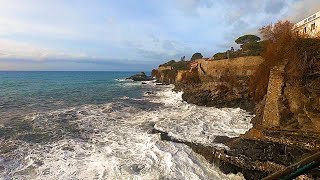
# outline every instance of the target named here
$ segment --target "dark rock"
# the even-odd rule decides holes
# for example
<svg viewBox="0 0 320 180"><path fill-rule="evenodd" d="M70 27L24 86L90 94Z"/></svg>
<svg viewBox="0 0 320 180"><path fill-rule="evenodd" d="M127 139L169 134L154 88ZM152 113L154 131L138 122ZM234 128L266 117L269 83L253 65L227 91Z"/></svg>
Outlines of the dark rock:
<svg viewBox="0 0 320 180"><path fill-rule="evenodd" d="M5 170L6 169L2 166L0 166L0 173L4 172Z"/></svg>
<svg viewBox="0 0 320 180"><path fill-rule="evenodd" d="M286 136L286 132L273 132L273 135L269 138L277 138L281 142L272 142L261 139L257 140L247 139L241 137L237 138L231 138L224 136L218 137L213 141L227 145L230 149L226 150L217 149L213 147L175 139L167 133L154 129L152 133L160 133L161 140L169 141L177 143L182 143L187 145L195 152L203 156L208 161L215 164L220 170L226 174L232 173L236 174L239 172L243 174L246 179L261 179L288 166L313 153L318 150L310 150L303 147L305 146L298 146L287 138L288 142L282 141L278 138ZM315 138L298 136L293 139L305 142ZM317 177L319 176L313 176L313 173L309 173L309 176ZM319 171L314 172L318 173Z"/></svg>
<svg viewBox="0 0 320 180"><path fill-rule="evenodd" d="M194 88L190 89L185 89L183 94L182 97L183 100L189 103L201 106L213 107L222 108L236 108L240 107L242 109L252 112L254 111L254 103L249 100L250 99L243 95L232 94L232 92L221 92L213 90L209 90L200 88Z"/></svg>
<svg viewBox="0 0 320 180"><path fill-rule="evenodd" d="M133 164L131 167L131 168L134 173L134 174L139 175L142 169L143 170L145 167L145 165L141 164Z"/></svg>
<svg viewBox="0 0 320 180"><path fill-rule="evenodd" d="M169 84L163 83L156 83L156 85L167 85Z"/></svg>
<svg viewBox="0 0 320 180"><path fill-rule="evenodd" d="M142 82L141 84L148 84L146 82Z"/></svg>
<svg viewBox="0 0 320 180"><path fill-rule="evenodd" d="M130 79L134 81L148 81L152 80L152 78L147 76L144 72L140 72L142 73L139 73L127 78L128 79Z"/></svg>
<svg viewBox="0 0 320 180"><path fill-rule="evenodd" d="M66 146L62 148L62 150L67 151L73 152L74 150L74 148L72 147Z"/></svg>
<svg viewBox="0 0 320 180"><path fill-rule="evenodd" d="M144 95L154 95L156 93L152 91L148 91L144 93L146 94Z"/></svg>
<svg viewBox="0 0 320 180"><path fill-rule="evenodd" d="M215 138L213 142L216 143L224 143L224 144L232 140L233 139L227 136L218 136L216 137Z"/></svg>

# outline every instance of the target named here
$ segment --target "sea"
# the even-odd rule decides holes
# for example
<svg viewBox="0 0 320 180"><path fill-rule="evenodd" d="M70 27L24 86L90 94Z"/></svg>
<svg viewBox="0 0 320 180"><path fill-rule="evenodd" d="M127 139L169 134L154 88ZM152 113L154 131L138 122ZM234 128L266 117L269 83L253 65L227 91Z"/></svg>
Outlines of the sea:
<svg viewBox="0 0 320 180"><path fill-rule="evenodd" d="M192 180L201 179L244 179L242 174L224 174L213 164L206 161L204 157L194 152L185 144L162 140L159 133L154 133L154 129L165 132L174 139L181 141L213 146L217 148L229 148L221 144L214 143L215 137L220 136L237 137L252 127L250 121L253 116L244 110L237 108L225 108L203 107L186 103L182 99L182 92L173 92L174 85L158 85L153 81L143 82L136 82L125 79L137 72L43 72L0 71L0 179L7 180L16 179L27 180L31 179L50 180L111 179L139 180L160 179L188 179Z"/></svg>

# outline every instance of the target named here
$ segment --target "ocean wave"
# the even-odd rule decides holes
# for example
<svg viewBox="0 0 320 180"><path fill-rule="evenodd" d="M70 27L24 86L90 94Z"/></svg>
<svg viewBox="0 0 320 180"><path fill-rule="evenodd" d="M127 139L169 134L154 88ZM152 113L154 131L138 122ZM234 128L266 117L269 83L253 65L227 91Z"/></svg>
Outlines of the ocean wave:
<svg viewBox="0 0 320 180"><path fill-rule="evenodd" d="M182 92L174 92L170 90L170 86L166 90L158 92L161 99L156 98L151 101L154 102L164 102L167 108L160 110L159 117L160 120L155 124L155 129L165 132L176 139L186 142L192 142L207 145L215 145L212 143L216 136L221 136L236 137L245 132L253 126L250 122L253 117L251 114L239 108L219 108L198 106L186 103L182 99ZM217 146L221 146L218 143Z"/></svg>
<svg viewBox="0 0 320 180"><path fill-rule="evenodd" d="M115 81L122 82L135 82L131 79L128 79L124 78L122 79L114 79Z"/></svg>
<svg viewBox="0 0 320 180"><path fill-rule="evenodd" d="M0 156L0 177L7 179L13 178L20 179L243 179L242 174L232 174L226 175L210 164L202 157L195 153L187 145L160 140L160 134L150 134L149 131L154 127L168 133L178 139L206 144L210 143L218 135L225 135L231 137L237 136L251 127L249 121L252 116L240 109L221 109L202 107L188 104L182 101L181 92L176 93L171 90L173 86L157 86L151 83L154 93L146 95L142 99L126 98L120 98L114 102L101 105L88 105L33 115L26 119L32 124L34 133L49 135L45 142L26 141L25 139L13 140L6 144L20 144L14 151ZM5 168L2 172L1 167Z"/></svg>

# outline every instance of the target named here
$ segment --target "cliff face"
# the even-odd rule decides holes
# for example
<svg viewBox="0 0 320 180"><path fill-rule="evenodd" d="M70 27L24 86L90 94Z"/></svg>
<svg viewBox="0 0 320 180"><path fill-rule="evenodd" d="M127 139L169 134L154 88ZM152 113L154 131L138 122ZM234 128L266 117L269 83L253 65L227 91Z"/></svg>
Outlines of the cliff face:
<svg viewBox="0 0 320 180"><path fill-rule="evenodd" d="M197 73L202 82L217 81L224 75L228 74L239 77L248 77L253 75L259 65L265 60L260 56L249 56L245 57L241 57L232 59L210 60L206 58L196 60L191 62L190 68L198 72ZM154 70L155 73L151 76L157 77L158 80L164 83L168 83L169 81L172 83L180 83L178 82L189 83L185 82L185 78L192 70L183 70L177 69L169 65L162 65L156 70Z"/></svg>
<svg viewBox="0 0 320 180"><path fill-rule="evenodd" d="M226 107L239 107L254 112L255 109L256 118L252 121L255 129L299 130L307 132L320 132L320 83L319 72L320 66L315 63L306 78L309 80L305 86L299 85L288 78L290 71L294 71L291 67L293 62L286 62L285 64L277 66L270 70L268 86L268 91L264 99L260 102L255 104L250 100L248 90L250 78L264 60L259 56L250 56L231 59L213 61L205 59L201 59L191 62L193 70L177 70L170 66L160 66L155 75L160 82L175 84L176 90L183 91L183 99L189 103L205 106Z"/></svg>
<svg viewBox="0 0 320 180"><path fill-rule="evenodd" d="M256 128L261 129L271 129L297 131L320 133L320 69L320 65L315 63L308 73L304 75L306 82L304 85L297 83L298 79L294 80L290 80L288 73L291 71L290 62L285 65L275 67L271 69L268 86L268 91L264 100L260 102L261 107L256 107L261 109L256 111L257 117L255 121L257 124Z"/></svg>
<svg viewBox="0 0 320 180"><path fill-rule="evenodd" d="M182 98L189 103L203 106L226 107L239 107L253 112L254 104L248 99L248 85L250 77L255 71L257 68L263 61L262 57L258 56L250 56L248 57L242 57L233 59L215 60L200 59L191 63L194 71L198 77L198 82L190 83L190 78L188 78L188 72L182 71L178 73L176 84L176 89L184 91Z"/></svg>
<svg viewBox="0 0 320 180"><path fill-rule="evenodd" d="M184 92L182 96L185 101L202 106L227 107L239 107L255 113L257 115L252 120L253 128L243 135L238 138L230 139L223 137L219 143L223 143L231 149L227 150L220 150L213 147L205 147L201 145L184 142L180 142L189 146L196 152L202 155L211 162L215 162L223 172L243 173L246 179L260 179L280 170L287 166L300 160L304 156L308 156L320 150L320 58L314 59L309 63L307 71L303 72L300 78L294 76L295 68L297 66L294 61L287 60L283 63L272 68L267 82L268 87L267 92L262 100L254 103L249 95L249 88L250 78L254 77L254 72L258 72L258 68L264 60L260 57L243 57L230 60L207 61L203 59L197 60L191 63L193 69L188 71L184 70L169 70L175 73L175 89ZM166 79L166 72L159 68L159 80L163 82L167 82L172 80ZM171 137L164 137L164 139L174 141ZM320 171L317 171L310 174L320 174ZM311 178L318 175L307 175Z"/></svg>

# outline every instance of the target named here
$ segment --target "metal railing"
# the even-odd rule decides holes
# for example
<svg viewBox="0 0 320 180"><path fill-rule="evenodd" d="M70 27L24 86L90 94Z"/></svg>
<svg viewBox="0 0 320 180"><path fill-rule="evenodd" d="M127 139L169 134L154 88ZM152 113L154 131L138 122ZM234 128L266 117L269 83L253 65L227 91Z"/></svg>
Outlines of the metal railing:
<svg viewBox="0 0 320 180"><path fill-rule="evenodd" d="M320 166L320 152L318 152L300 161L299 162L287 167L282 170L275 173L269 176L262 179L263 180L290 180L295 178L299 176L307 173L307 172Z"/></svg>

